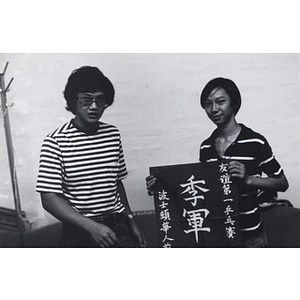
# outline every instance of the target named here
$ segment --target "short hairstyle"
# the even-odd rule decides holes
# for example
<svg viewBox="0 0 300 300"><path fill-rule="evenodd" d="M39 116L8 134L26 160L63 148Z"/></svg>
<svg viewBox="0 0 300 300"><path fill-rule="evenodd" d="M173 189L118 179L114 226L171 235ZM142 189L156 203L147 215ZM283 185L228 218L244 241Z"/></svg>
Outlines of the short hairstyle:
<svg viewBox="0 0 300 300"><path fill-rule="evenodd" d="M109 107L114 101L115 91L113 86L109 79L96 67L86 66L81 66L83 67L74 70L69 77L64 91L64 97L67 103L66 109L72 112L75 116L76 112L76 108L78 97L78 93L83 93L88 92L92 93L98 91L100 88L104 93Z"/></svg>
<svg viewBox="0 0 300 300"><path fill-rule="evenodd" d="M200 103L203 109L204 107L204 103L214 89L219 88L223 88L230 98L231 100L231 106L234 111L235 116L239 110L241 106L241 95L239 90L235 83L231 80L226 78L219 77L214 79L213 79L207 83L202 92L200 98Z"/></svg>

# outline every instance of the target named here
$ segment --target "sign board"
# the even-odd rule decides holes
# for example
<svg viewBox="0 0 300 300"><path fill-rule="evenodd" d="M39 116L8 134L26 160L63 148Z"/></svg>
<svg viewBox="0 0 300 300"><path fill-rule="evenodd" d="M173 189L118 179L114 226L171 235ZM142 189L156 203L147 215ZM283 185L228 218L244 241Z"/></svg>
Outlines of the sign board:
<svg viewBox="0 0 300 300"><path fill-rule="evenodd" d="M207 163L197 163L171 166L151 167L149 173L157 178L157 182L154 187L155 188L154 197L159 240L161 247L168 248L201 247L238 247L240 243L240 225L237 192L235 184L233 183L227 170L227 163L222 161Z"/></svg>

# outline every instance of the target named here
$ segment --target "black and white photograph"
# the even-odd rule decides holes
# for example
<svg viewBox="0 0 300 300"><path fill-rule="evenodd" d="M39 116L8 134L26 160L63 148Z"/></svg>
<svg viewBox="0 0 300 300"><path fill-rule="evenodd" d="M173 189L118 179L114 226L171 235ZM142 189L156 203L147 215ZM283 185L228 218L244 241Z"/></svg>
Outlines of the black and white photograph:
<svg viewBox="0 0 300 300"><path fill-rule="evenodd" d="M155 178L148 173L150 167L195 163L206 163L218 161L228 163L228 179L224 184L232 183L237 187L242 238L246 239L244 246L283 247L300 247L300 197L297 187L299 168L297 153L300 140L295 134L300 107L296 96L299 85L299 54L282 53L244 54L215 54L173 53L151 54L2 54L3 70L1 77L2 103L2 125L1 144L8 147L1 147L1 247L122 247L120 240L124 240L123 247L159 247L158 232L168 230L168 211L155 211L153 196L147 194L155 193ZM199 231L204 224L200 213L193 221L189 230ZM204 203L196 194L202 191L191 181L189 196ZM164 227L157 228L156 214L163 214ZM217 175L215 179L215 189L220 181ZM127 227L125 234L118 226ZM202 235L214 235L214 230ZM186 182L192 174L186 174Z"/></svg>
<svg viewBox="0 0 300 300"><path fill-rule="evenodd" d="M114 299L127 297L131 299L200 297L297 299L298 249L300 245L300 206L298 150L300 146L299 125L300 51L298 39L298 10L293 1L282 3L255 1L248 3L218 1L209 3L159 1L145 2L130 1L38 3L37 2L3 3L2 16L0 67L0 241L2 294L6 297L37 299L107 297Z"/></svg>

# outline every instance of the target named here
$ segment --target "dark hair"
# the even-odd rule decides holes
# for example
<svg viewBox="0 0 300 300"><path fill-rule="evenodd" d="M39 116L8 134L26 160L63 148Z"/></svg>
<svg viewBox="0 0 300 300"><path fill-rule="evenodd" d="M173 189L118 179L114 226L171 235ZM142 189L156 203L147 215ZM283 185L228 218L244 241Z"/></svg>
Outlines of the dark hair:
<svg viewBox="0 0 300 300"><path fill-rule="evenodd" d="M78 97L77 99L78 93L89 92L95 92L100 89L104 92L107 102L108 106L112 105L113 101L114 101L115 91L113 86L109 79L96 67L86 66L81 67L81 68L74 70L70 76L69 75L68 81L65 87L64 94L67 104L66 109L76 115L76 108Z"/></svg>
<svg viewBox="0 0 300 300"><path fill-rule="evenodd" d="M213 79L207 83L202 92L200 98L200 103L203 109L204 107L204 102L209 96L212 91L216 88L223 88L230 98L231 100L231 107L233 108L235 115L236 115L239 110L241 106L241 95L238 88L234 82L232 80L220 77Z"/></svg>

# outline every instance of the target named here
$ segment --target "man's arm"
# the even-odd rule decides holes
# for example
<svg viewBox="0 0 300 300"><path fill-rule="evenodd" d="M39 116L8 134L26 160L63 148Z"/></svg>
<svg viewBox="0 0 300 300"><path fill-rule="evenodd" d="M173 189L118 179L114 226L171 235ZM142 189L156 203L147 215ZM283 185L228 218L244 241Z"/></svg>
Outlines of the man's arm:
<svg viewBox="0 0 300 300"><path fill-rule="evenodd" d="M285 175L283 174L279 177L271 177L261 178L247 175L246 184L246 185L250 186L254 186L261 189L268 190L274 190L282 192L284 192L288 189L289 185Z"/></svg>
<svg viewBox="0 0 300 300"><path fill-rule="evenodd" d="M133 218L131 209L129 205L127 197L124 186L121 180L117 180L117 186L120 197L122 203L125 208L125 215L127 219L127 223L129 227L131 233L133 237L138 243L139 247L146 247L146 242L144 234L143 234Z"/></svg>
<svg viewBox="0 0 300 300"><path fill-rule="evenodd" d="M237 178L241 180L245 185L249 186L253 186L260 189L269 190L273 190L277 191L284 192L288 189L289 185L286 177L283 172L279 177L267 177L265 178L253 176L246 174L245 166L241 163L236 161L231 161L228 165L228 169L229 173L233 178Z"/></svg>
<svg viewBox="0 0 300 300"><path fill-rule="evenodd" d="M47 211L56 218L63 222L67 222L85 230L90 233L92 237L100 247L109 247L113 245L117 240L115 235L113 231L108 227L103 224L98 223L82 215L73 209L62 197L57 194L53 193L41 193L42 204L45 210Z"/></svg>

